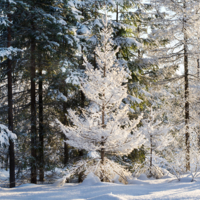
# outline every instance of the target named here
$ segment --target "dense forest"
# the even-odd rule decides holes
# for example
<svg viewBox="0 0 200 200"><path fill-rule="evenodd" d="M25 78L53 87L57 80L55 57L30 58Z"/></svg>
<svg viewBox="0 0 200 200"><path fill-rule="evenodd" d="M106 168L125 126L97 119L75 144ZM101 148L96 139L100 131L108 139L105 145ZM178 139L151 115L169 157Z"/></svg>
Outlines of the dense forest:
<svg viewBox="0 0 200 200"><path fill-rule="evenodd" d="M82 182L91 171L103 181L111 182L117 173L121 182L126 183L129 175L133 174L137 176L144 173L149 177L159 178L163 176L163 167L178 178L186 172L191 172L195 176L200 169L200 84L199 80L200 66L200 4L198 0L148 0L144 1L136 0L0 0L0 168L9 171L10 180L0 180L0 185L7 187L14 187L23 183L52 183L61 177L64 182Z"/></svg>

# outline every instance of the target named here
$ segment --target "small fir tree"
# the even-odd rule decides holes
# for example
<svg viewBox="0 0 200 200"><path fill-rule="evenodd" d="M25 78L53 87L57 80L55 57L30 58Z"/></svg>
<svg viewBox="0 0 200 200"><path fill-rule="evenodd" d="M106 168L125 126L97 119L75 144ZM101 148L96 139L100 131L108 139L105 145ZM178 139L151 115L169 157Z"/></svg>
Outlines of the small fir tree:
<svg viewBox="0 0 200 200"><path fill-rule="evenodd" d="M68 139L66 143L80 150L85 150L89 152L93 152L86 160L82 160L75 164L77 165L71 168L70 175L75 174L73 173L84 171L84 176L92 172L96 175L103 181L112 181L115 175L119 175L124 180L126 180L126 176L130 174L122 167L108 158L114 155L118 156L127 155L135 148L137 148L142 144L143 138L140 133L136 128L142 117L141 115L137 120L130 120L128 116L129 109L127 105L121 104L123 99L127 97L127 80L128 72L123 68L121 68L117 61L115 56L118 50L114 51L111 38L112 33L112 29L108 28L107 19L103 21L104 27L100 34L99 46L95 50L97 57L97 68L90 64L85 57L85 62L87 79L81 80L81 89L85 95L94 105L92 110L90 106L82 111L81 116L76 113L76 111L68 110L69 119L75 124L72 126L65 126L58 121L61 129Z"/></svg>
<svg viewBox="0 0 200 200"><path fill-rule="evenodd" d="M172 141L173 141L173 137L171 135L170 131L170 127L164 123L163 122L163 121L159 119L161 117L158 117L159 113L159 111L151 111L149 118L142 120L142 125L140 128L141 132L145 135L145 141L144 146L149 152L149 162L148 169L147 169L149 173L146 175L151 176L159 177L159 171L153 164L153 155L162 151L168 146L169 146Z"/></svg>

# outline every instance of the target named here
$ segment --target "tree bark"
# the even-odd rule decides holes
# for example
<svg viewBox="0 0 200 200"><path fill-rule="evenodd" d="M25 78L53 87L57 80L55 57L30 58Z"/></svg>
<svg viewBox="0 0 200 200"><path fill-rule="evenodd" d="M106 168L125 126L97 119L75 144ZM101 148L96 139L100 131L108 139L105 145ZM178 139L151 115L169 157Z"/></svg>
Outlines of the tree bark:
<svg viewBox="0 0 200 200"><path fill-rule="evenodd" d="M9 130L13 132L13 100L12 83L12 64L10 59L8 57L8 68L7 72L8 80L8 126ZM14 143L13 141L9 139L9 156L10 162L9 160L10 168L9 166L10 172L10 188L15 187L15 156L14 147ZM11 45L11 30L10 26L8 26L7 31L7 47L9 48ZM9 13L8 16L9 21L11 21L11 17ZM10 6L10 5L8 2L8 10Z"/></svg>
<svg viewBox="0 0 200 200"><path fill-rule="evenodd" d="M37 139L36 130L36 93L35 88L36 90L35 81L35 52L36 46L34 36L32 36L31 43L31 64L30 68L31 76L31 158L31 183L37 183L37 172L36 163L37 159L36 148L36 137ZM34 28L35 29L33 24L32 22L32 28L34 32Z"/></svg>
<svg viewBox="0 0 200 200"><path fill-rule="evenodd" d="M44 180L44 132L43 115L43 88L42 71L41 66L40 64L40 68L39 77L40 75L39 82L39 179L42 183Z"/></svg>

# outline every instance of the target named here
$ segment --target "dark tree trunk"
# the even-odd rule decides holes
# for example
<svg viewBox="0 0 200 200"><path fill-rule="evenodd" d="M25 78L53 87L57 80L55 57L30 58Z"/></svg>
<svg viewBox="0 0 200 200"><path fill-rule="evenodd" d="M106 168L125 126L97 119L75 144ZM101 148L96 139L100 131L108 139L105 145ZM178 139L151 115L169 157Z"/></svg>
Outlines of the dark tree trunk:
<svg viewBox="0 0 200 200"><path fill-rule="evenodd" d="M36 129L36 93L35 88L36 90L35 81L35 48L36 50L35 39L33 38L31 40L31 65L30 69L31 73L31 158L31 183L37 183L37 172L36 163L37 159L36 146L36 140L37 136ZM33 31L34 29L34 25L32 25ZM33 37L35 36L31 36Z"/></svg>
<svg viewBox="0 0 200 200"><path fill-rule="evenodd" d="M185 78L185 125L186 129L185 136L186 152L186 171L189 171L190 169L190 142L189 125L189 86L188 69L188 55L187 46L185 43L184 48L184 62ZM185 41L186 43L187 39L185 36Z"/></svg>
<svg viewBox="0 0 200 200"><path fill-rule="evenodd" d="M8 78L8 126L9 130L13 132L13 107L12 90L12 64L10 59L8 59L8 70L7 74ZM11 140L9 140L9 154L10 162L9 160L10 168L10 188L15 187L15 157L14 146L14 142ZM10 47L11 45L11 29L12 28L8 27L7 32L7 38L8 44L7 42L7 47ZM9 21L11 21L11 17L9 13L8 17ZM8 9L9 7L10 6L8 2Z"/></svg>
<svg viewBox="0 0 200 200"><path fill-rule="evenodd" d="M39 82L39 179L42 183L44 180L44 136L43 113L43 85L42 74L42 70L40 67L39 77L40 75Z"/></svg>
<svg viewBox="0 0 200 200"><path fill-rule="evenodd" d="M187 37L186 16L184 16L183 26L184 30L184 63L185 87L185 128L186 128L185 132L185 136L186 154L186 171L189 171L190 169L190 142L189 125L189 90L189 83L188 66L188 46L187 42L188 38ZM184 1L184 9L186 9L186 1Z"/></svg>
<svg viewBox="0 0 200 200"><path fill-rule="evenodd" d="M84 108L85 96L83 92L81 90L81 107Z"/></svg>
<svg viewBox="0 0 200 200"><path fill-rule="evenodd" d="M83 92L81 90L81 103L80 104L82 108L84 108L85 96ZM79 156L83 156L84 154L83 150L79 150Z"/></svg>
<svg viewBox="0 0 200 200"><path fill-rule="evenodd" d="M64 165L66 166L68 164L69 160L69 150L68 143L67 145L64 141ZM65 140L67 140L66 136L64 136L65 138Z"/></svg>

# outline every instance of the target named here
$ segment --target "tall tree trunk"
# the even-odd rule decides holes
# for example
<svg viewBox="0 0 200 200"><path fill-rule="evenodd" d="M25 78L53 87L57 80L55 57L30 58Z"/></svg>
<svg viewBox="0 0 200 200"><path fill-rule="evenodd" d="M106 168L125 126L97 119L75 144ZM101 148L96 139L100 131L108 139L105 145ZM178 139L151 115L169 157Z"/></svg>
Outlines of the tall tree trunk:
<svg viewBox="0 0 200 200"><path fill-rule="evenodd" d="M187 44L184 44L184 63L185 79L185 129L186 127L185 133L185 137L186 153L186 171L189 171L190 169L190 142L189 125L189 85L188 68L188 49ZM185 42L187 42L187 38L185 35Z"/></svg>
<svg viewBox="0 0 200 200"><path fill-rule="evenodd" d="M36 163L37 159L36 146L36 140L37 136L36 129L36 93L35 88L36 90L35 81L35 52L36 46L34 36L32 36L31 43L31 65L30 69L31 73L31 157L32 155L31 162L31 183L37 183L37 174ZM33 30L35 29L33 24L32 22L32 26Z"/></svg>
<svg viewBox="0 0 200 200"><path fill-rule="evenodd" d="M42 72L41 65L38 67L40 67L39 76L40 76L39 81L39 179L42 183L44 180L44 132L43 115L43 83Z"/></svg>
<svg viewBox="0 0 200 200"><path fill-rule="evenodd" d="M94 50L94 69L98 68L97 67L96 54ZM94 16L95 14L95 19L97 19L97 1L95 1L95 11Z"/></svg>
<svg viewBox="0 0 200 200"><path fill-rule="evenodd" d="M186 171L189 171L190 169L190 142L189 125L189 85L188 68L188 50L187 37L186 16L184 16L183 26L184 30L184 63L185 87L185 129L185 136L186 154ZM186 1L184 0L184 9L186 9Z"/></svg>
<svg viewBox="0 0 200 200"><path fill-rule="evenodd" d="M13 132L13 109L12 84L12 64L10 59L8 57L8 67L7 71L8 81L8 126L9 130ZM15 187L15 156L14 147L14 143L13 141L9 139L9 154L10 162L9 160L10 168L10 188ZM7 29L7 38L8 44L7 42L7 47L10 47L11 45L11 30L10 25ZM11 21L11 17L9 13L8 17L9 21ZM8 2L8 10L10 6Z"/></svg>
<svg viewBox="0 0 200 200"><path fill-rule="evenodd" d="M85 97L84 93L81 91L80 92L80 99L81 103L80 101L80 106L83 108L84 107ZM84 69L85 69L84 64L83 66L84 61L84 57L83 46L81 46L82 59L81 68ZM82 182L82 177L83 175L84 174L80 173L78 178L78 182ZM80 157L83 156L83 150L79 150L78 152ZM81 12L82 10L82 16L84 16L84 8L83 6ZM82 2L84 1L82 0L81 0Z"/></svg>

